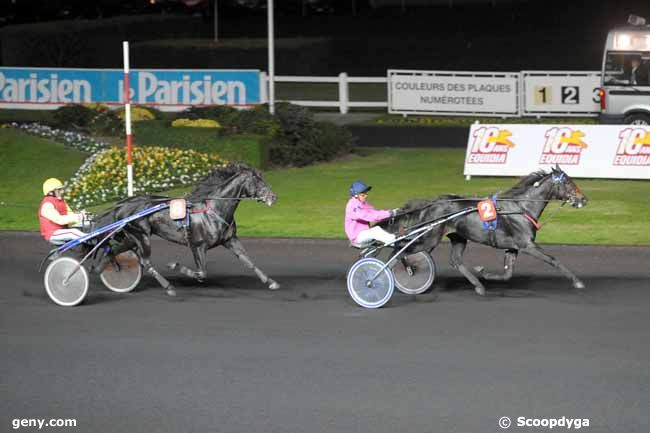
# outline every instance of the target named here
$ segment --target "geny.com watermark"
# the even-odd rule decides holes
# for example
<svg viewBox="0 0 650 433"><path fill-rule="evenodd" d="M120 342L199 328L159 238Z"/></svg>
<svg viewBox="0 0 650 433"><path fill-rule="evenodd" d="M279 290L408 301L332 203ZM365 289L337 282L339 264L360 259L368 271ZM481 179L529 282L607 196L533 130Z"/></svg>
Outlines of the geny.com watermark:
<svg viewBox="0 0 650 433"><path fill-rule="evenodd" d="M564 416L560 418L530 418L521 416L516 418L514 425L518 427L531 427L553 429L557 428L572 429L580 429L584 427L589 427L590 423L590 419L574 418L568 418ZM510 417L503 416L499 419L498 424L501 429L508 429L514 424Z"/></svg>
<svg viewBox="0 0 650 433"><path fill-rule="evenodd" d="M16 430L22 427L36 427L40 430L45 427L76 427L77 425L76 419L35 419L12 419L12 428Z"/></svg>

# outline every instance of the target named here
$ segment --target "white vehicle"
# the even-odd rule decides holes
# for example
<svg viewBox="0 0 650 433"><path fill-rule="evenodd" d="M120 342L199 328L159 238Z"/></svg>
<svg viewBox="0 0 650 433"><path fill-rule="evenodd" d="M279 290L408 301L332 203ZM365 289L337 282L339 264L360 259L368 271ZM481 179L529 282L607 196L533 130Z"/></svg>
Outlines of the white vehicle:
<svg viewBox="0 0 650 433"><path fill-rule="evenodd" d="M646 20L632 14L628 20L629 25L612 29L608 34L603 55L602 78L600 94L601 108L600 122L608 124L650 124L650 25L646 25Z"/></svg>

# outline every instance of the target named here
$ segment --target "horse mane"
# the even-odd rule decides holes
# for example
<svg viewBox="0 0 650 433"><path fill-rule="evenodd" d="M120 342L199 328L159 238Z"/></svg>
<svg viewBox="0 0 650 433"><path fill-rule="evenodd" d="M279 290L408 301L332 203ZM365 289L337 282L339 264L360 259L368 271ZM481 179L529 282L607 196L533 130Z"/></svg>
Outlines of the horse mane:
<svg viewBox="0 0 650 433"><path fill-rule="evenodd" d="M246 171L252 172L255 175L261 177L261 173L256 169L242 163L231 163L227 165L214 167L197 185L187 198L190 200L195 199L193 200L204 198L211 193L213 193L215 188L227 181L234 176Z"/></svg>
<svg viewBox="0 0 650 433"><path fill-rule="evenodd" d="M514 196L525 192L536 182L540 181L549 174L542 170L537 171L533 172L521 179L518 183L508 190L501 195L505 196Z"/></svg>

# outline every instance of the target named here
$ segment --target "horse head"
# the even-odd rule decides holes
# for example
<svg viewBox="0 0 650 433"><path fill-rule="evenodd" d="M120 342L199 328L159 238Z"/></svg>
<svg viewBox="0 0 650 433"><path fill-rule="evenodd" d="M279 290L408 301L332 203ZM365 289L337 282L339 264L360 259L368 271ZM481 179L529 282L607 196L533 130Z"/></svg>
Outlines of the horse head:
<svg viewBox="0 0 650 433"><path fill-rule="evenodd" d="M548 178L552 184L551 193L551 198L560 200L576 208L580 208L587 204L588 199L581 190L565 172L556 163L556 167L552 168L550 175Z"/></svg>
<svg viewBox="0 0 650 433"><path fill-rule="evenodd" d="M243 165L242 174L241 193L245 194L245 197L253 198L260 202L267 204L268 206L272 206L277 200L277 195L272 191L271 187L264 179L262 174L257 170Z"/></svg>

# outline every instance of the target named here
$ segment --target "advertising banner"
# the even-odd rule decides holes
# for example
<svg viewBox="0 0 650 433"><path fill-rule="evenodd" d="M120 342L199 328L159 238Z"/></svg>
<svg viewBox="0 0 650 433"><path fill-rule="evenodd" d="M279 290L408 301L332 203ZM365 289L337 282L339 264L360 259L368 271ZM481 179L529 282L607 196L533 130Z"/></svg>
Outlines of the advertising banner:
<svg viewBox="0 0 650 433"><path fill-rule="evenodd" d="M256 70L130 70L131 103L155 106L164 110L180 110L190 105L221 105L244 106L260 103L260 73ZM35 68L0 68L0 108L27 108L54 109L69 103L94 103L123 104L123 71L119 69L57 69Z"/></svg>
<svg viewBox="0 0 650 433"><path fill-rule="evenodd" d="M522 71L524 101L522 114L545 116L553 115L576 116L597 116L600 112L600 101L598 93L600 86L601 72L573 72L551 71Z"/></svg>
<svg viewBox="0 0 650 433"><path fill-rule="evenodd" d="M523 176L540 169L549 169L557 164L572 177L591 178L650 179L650 126L636 125L560 125L480 124L471 125L469 134L464 169L465 176Z"/></svg>
<svg viewBox="0 0 650 433"><path fill-rule="evenodd" d="M479 114L486 116L494 116L519 115L519 73L468 72L446 71L426 71L388 70L388 101L389 113L398 114L434 114L457 115Z"/></svg>

